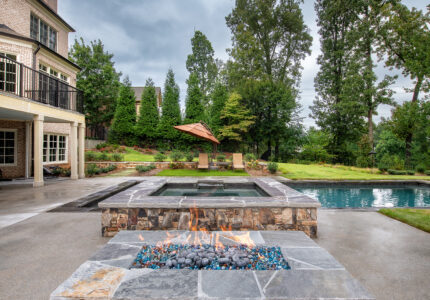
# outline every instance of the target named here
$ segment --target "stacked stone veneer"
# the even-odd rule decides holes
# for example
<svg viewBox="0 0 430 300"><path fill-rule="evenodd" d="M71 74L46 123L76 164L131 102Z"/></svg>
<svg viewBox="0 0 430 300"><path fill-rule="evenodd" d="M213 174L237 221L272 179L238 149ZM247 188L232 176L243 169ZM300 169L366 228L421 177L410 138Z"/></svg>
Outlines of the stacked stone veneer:
<svg viewBox="0 0 430 300"><path fill-rule="evenodd" d="M321 206L318 201L300 193L271 178L224 178L224 182L228 184L255 184L270 196L263 197L193 197L153 196L152 193L167 184L195 184L199 179L185 178L171 178L149 177L143 182L107 199L99 204L102 209L102 235L106 237L114 236L119 230L206 230L210 231L223 230L300 230L312 237L317 236L317 208Z"/></svg>
<svg viewBox="0 0 430 300"><path fill-rule="evenodd" d="M317 208L270 208L260 207L258 208L200 208L178 209L154 208L113 208L103 209L102 218L102 235L106 237L114 236L120 230L205 230L209 231L226 230L297 230L304 231L309 237L316 237L317 233Z"/></svg>

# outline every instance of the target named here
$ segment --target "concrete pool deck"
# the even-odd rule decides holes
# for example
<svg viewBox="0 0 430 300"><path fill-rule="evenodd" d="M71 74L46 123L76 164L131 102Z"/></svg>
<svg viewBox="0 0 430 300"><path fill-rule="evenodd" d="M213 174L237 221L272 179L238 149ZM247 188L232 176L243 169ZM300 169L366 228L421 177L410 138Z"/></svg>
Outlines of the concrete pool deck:
<svg viewBox="0 0 430 300"><path fill-rule="evenodd" d="M100 212L85 213L44 213L50 205L59 201L58 195L65 195L66 191L58 191L51 185L38 189L29 188L9 189L0 189L0 205L2 216L7 216L7 212L14 214L23 211L31 211L34 215L14 224L6 225L0 231L0 299L48 299L51 292L96 251L108 242L109 238L100 238ZM424 232L373 211L331 210L319 209L319 238L313 240L335 257L371 293L378 299L427 299L430 292L428 281L430 274L430 234ZM116 184L133 178L103 178L87 179L80 181L67 181L55 184L55 188L68 189L69 200L60 199L61 203L72 200L71 194L75 193L77 198L96 191L109 179L110 184Z"/></svg>

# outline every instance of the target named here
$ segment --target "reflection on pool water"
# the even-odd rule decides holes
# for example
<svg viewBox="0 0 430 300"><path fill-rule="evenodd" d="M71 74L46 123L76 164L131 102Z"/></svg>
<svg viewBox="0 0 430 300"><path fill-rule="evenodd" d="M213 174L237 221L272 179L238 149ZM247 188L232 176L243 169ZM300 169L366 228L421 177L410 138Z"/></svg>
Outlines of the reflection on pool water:
<svg viewBox="0 0 430 300"><path fill-rule="evenodd" d="M382 186L304 186L300 187L294 186L293 188L309 196L319 200L321 203L322 207L333 208L347 208L382 207L430 207L430 188L415 186L404 186L400 187Z"/></svg>

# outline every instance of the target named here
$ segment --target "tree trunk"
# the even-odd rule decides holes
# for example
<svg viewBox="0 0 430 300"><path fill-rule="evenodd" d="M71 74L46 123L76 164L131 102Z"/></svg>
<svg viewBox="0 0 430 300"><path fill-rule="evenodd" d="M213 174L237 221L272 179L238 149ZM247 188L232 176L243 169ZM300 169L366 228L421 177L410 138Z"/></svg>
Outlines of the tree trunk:
<svg viewBox="0 0 430 300"><path fill-rule="evenodd" d="M279 161L279 139L276 139L275 142L275 160L278 161Z"/></svg>
<svg viewBox="0 0 430 300"><path fill-rule="evenodd" d="M405 139L405 165L408 169L411 165L411 150L413 137L413 133L411 129ZM418 77L417 78L417 82L414 89L413 97L411 101L413 103L417 101L422 83L423 78L420 76Z"/></svg>
<svg viewBox="0 0 430 300"><path fill-rule="evenodd" d="M271 138L269 137L267 145L268 149L267 151L268 153L268 158L270 158L272 154L272 151Z"/></svg>
<svg viewBox="0 0 430 300"><path fill-rule="evenodd" d="M373 110L370 108L369 107L368 114L368 136L369 144L372 150L373 150L374 143L373 128Z"/></svg>

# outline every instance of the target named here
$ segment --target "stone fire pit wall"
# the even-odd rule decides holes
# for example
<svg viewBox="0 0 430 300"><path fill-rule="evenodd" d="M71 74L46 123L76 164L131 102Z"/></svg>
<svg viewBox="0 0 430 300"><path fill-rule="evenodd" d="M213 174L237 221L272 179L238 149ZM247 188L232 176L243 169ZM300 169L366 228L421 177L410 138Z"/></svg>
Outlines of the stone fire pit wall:
<svg viewBox="0 0 430 300"><path fill-rule="evenodd" d="M188 178L172 178L152 177L98 204L102 209L102 235L106 237L114 236L119 230L205 230L209 231L228 230L295 230L304 231L309 237L317 237L317 208L321 206L318 201L290 188L271 178L223 178L224 183L256 185L267 193L270 197L189 197L151 196L151 194L167 183L172 184L190 184L204 179Z"/></svg>

